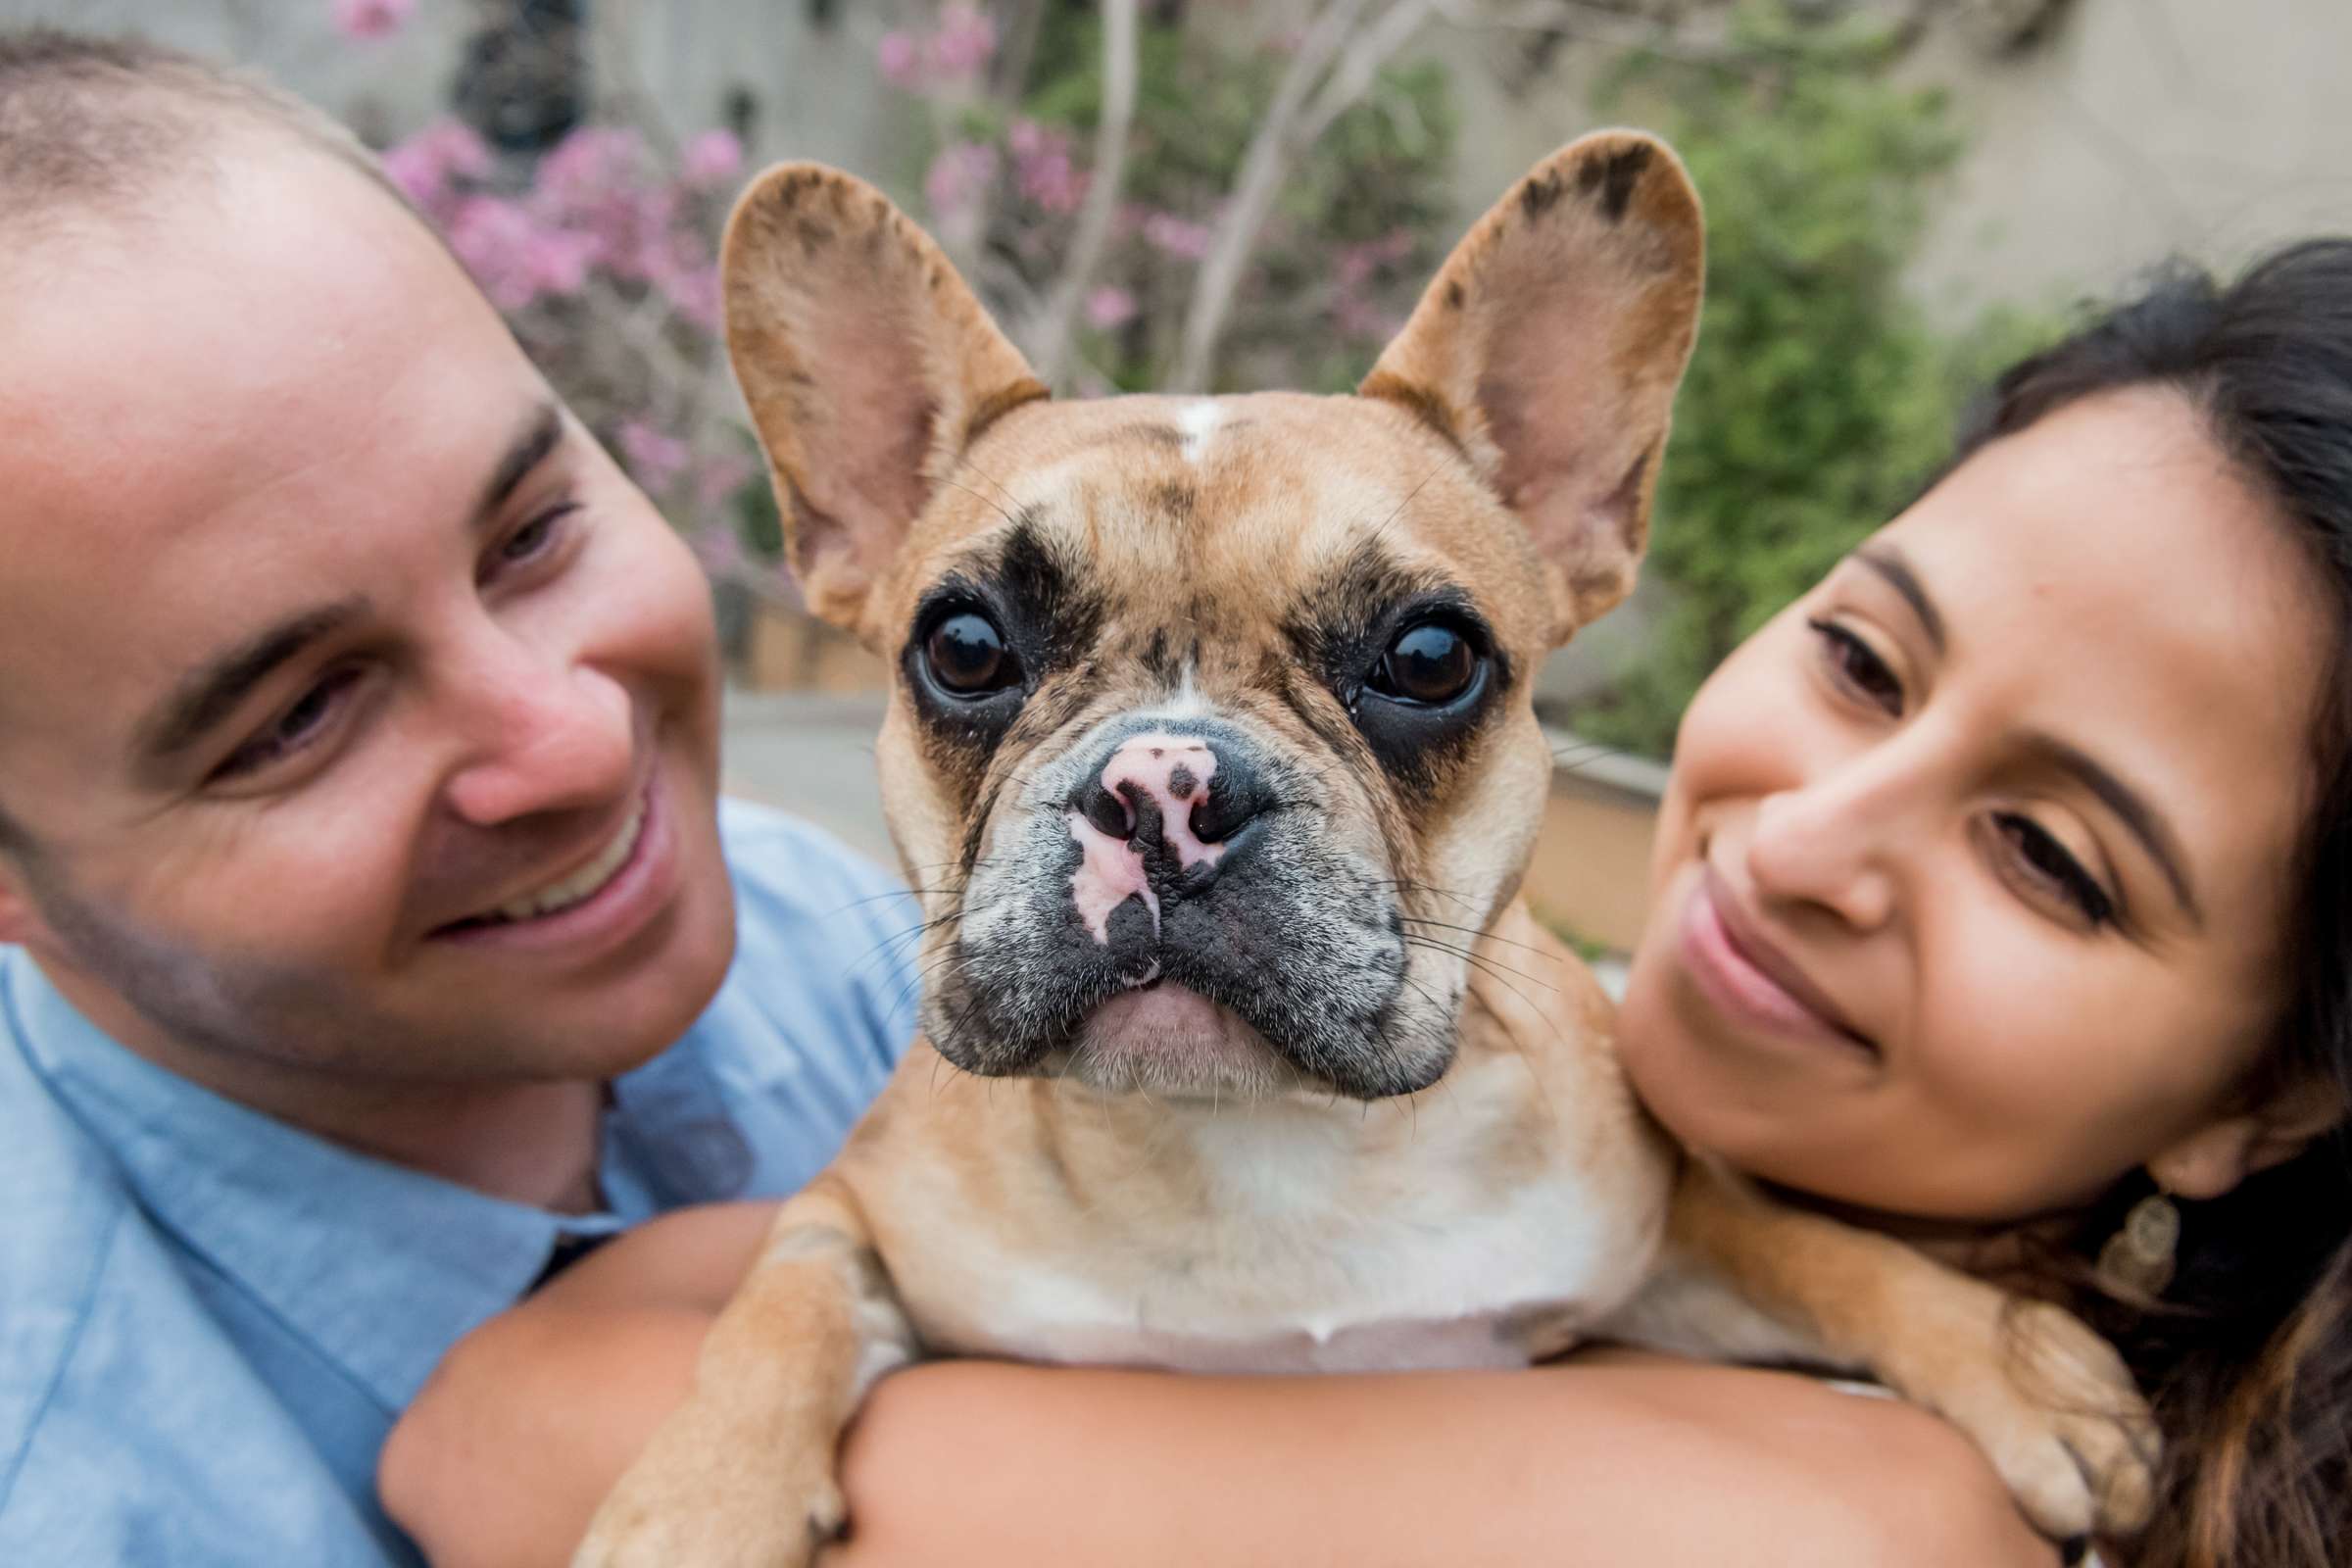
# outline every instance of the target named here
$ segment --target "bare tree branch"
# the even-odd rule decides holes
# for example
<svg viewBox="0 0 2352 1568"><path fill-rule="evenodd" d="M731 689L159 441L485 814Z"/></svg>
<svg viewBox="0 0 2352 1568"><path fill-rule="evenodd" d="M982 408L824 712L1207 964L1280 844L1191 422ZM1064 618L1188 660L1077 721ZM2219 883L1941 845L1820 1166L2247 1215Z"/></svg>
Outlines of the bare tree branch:
<svg viewBox="0 0 2352 1568"><path fill-rule="evenodd" d="M1124 179L1126 152L1137 100L1139 0L1103 0L1104 37L1104 91L1096 136L1089 186L1079 214L1067 261L1043 313L1030 333L1035 366L1048 387L1063 387L1076 319L1109 238Z"/></svg>
<svg viewBox="0 0 2352 1568"><path fill-rule="evenodd" d="M1379 70L1418 32L1437 7L1437 0L1418 0L1414 3L1398 3L1377 20L1343 55L1302 116L1298 144L1301 151L1312 146L1342 115L1371 92Z"/></svg>
<svg viewBox="0 0 2352 1568"><path fill-rule="evenodd" d="M1320 116L1328 104L1316 94L1318 87L1353 69L1344 56L1386 46L1396 13L1413 13L1415 23L1429 12L1435 0L1397 0L1371 29L1359 31L1358 24L1371 0L1328 0L1300 41L1245 154L1234 188L1195 279L1170 390L1193 392L1205 390L1210 383L1217 345L1250 256L1294 160L1312 142L1306 131L1311 110ZM1360 74L1368 82L1381 60L1373 58Z"/></svg>
<svg viewBox="0 0 2352 1568"><path fill-rule="evenodd" d="M998 97L1016 102L1025 86L1047 8L1046 0L1003 0L998 9L1000 46L991 68L991 86Z"/></svg>

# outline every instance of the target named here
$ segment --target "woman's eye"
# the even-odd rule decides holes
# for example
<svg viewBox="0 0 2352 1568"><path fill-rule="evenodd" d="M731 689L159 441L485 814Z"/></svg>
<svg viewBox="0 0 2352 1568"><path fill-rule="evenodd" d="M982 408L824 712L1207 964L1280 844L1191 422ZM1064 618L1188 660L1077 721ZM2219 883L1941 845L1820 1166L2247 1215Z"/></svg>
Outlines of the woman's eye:
<svg viewBox="0 0 2352 1568"><path fill-rule="evenodd" d="M973 698L990 695L1014 685L1020 677L1019 665L1005 645L999 627L987 616L971 610L948 615L931 631L924 644L924 658L934 679L941 688L954 696Z"/></svg>
<svg viewBox="0 0 2352 1568"><path fill-rule="evenodd" d="M336 671L308 690L260 733L233 752L214 772L215 779L235 777L276 762L311 746L330 725L362 674L357 668Z"/></svg>
<svg viewBox="0 0 2352 1568"><path fill-rule="evenodd" d="M1478 673L1479 658L1469 638L1443 622L1425 622L1400 631L1374 667L1366 684L1377 693L1398 701L1433 707L1452 702L1468 692Z"/></svg>
<svg viewBox="0 0 2352 1568"><path fill-rule="evenodd" d="M561 540L570 517L578 509L576 503L567 503L534 517L508 535L494 548L490 573L525 564L550 553Z"/></svg>
<svg viewBox="0 0 2352 1568"><path fill-rule="evenodd" d="M1820 639L1835 675L1842 684L1890 714L1900 714L1905 697L1899 679L1865 640L1832 620L1814 619L1807 623Z"/></svg>
<svg viewBox="0 0 2352 1568"><path fill-rule="evenodd" d="M2113 900L2055 836L2026 815L2004 812L1993 819L2002 837L2008 842L2028 875L2065 899L2093 927L2110 924L2116 913Z"/></svg>

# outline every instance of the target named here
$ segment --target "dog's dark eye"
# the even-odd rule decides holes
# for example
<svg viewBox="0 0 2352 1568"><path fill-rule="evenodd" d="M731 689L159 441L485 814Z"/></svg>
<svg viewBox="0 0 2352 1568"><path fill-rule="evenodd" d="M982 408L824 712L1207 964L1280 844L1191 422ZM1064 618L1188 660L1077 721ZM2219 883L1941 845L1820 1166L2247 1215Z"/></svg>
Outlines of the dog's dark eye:
<svg viewBox="0 0 2352 1568"><path fill-rule="evenodd" d="M1433 707L1450 703L1469 690L1478 672L1478 653L1466 636L1443 622L1430 621L1407 627L1396 636L1371 672L1367 682L1371 690L1394 700Z"/></svg>
<svg viewBox="0 0 2352 1568"><path fill-rule="evenodd" d="M980 697L1007 688L1019 680L1019 666L995 623L978 612L966 611L948 615L931 631L924 645L924 656L934 678L942 689L958 697Z"/></svg>

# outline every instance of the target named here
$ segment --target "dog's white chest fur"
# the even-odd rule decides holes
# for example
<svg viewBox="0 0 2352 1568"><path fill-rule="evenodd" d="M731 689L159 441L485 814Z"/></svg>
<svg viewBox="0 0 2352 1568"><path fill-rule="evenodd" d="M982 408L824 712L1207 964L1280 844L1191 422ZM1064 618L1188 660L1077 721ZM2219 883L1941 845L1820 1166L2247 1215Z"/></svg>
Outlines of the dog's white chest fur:
<svg viewBox="0 0 2352 1568"><path fill-rule="evenodd" d="M1061 1362L1249 1372L1519 1366L1561 1346L1627 1298L1649 1269L1660 1217L1653 1202L1598 1183L1573 1155L1591 1152L1590 1126L1527 1125L1523 1062L1490 1059L1413 1104L1276 1105L1171 1120L1163 1133L1183 1146L1135 1150L1131 1170L1087 1169L1088 1202L1011 1239L984 1219L928 1233L918 1248L896 1250L901 1294L922 1338L936 1348Z"/></svg>

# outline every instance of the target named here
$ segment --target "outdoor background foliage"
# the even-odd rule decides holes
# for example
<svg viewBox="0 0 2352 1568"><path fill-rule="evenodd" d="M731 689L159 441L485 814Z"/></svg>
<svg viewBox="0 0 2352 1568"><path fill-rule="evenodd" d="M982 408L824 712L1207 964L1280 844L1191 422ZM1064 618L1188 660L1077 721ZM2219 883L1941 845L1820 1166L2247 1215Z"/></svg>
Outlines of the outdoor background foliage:
<svg viewBox="0 0 2352 1568"><path fill-rule="evenodd" d="M887 184L942 241L1002 321L1058 386L1088 394L1167 387L1348 389L1368 368L1469 216L1496 193L1452 189L1461 86L1443 64L1400 50L1416 28L1462 23L1469 4L1322 0L1295 32L1270 34L1228 5L1232 25L1189 25L1183 4L1049 3L994 9L954 1L899 7L874 66L910 123L907 166L858 171ZM1680 401L1653 531L1651 622L1622 663L1558 718L1618 747L1664 757L1681 708L1707 669L1866 531L1897 511L1940 461L1966 388L2037 326L2009 317L1939 336L1902 290L1904 271L1963 133L1936 93L1903 83L1896 69L1930 11L1739 0L1699 34L1621 6L1631 23L1579 45L1600 64L1598 104L1615 120L1662 129L1688 162L1709 213L1708 295L1697 353ZM446 234L563 392L688 535L726 593L790 604L773 507L718 345L713 252L727 202L746 174L739 140L723 125L677 134L649 118L562 98L485 121L476 72L472 122L456 115L386 151L394 176ZM324 0L357 45L396 32L426 0ZM543 7L541 43L557 63L579 48L564 0L528 0ZM551 72L502 56L512 100Z"/></svg>

